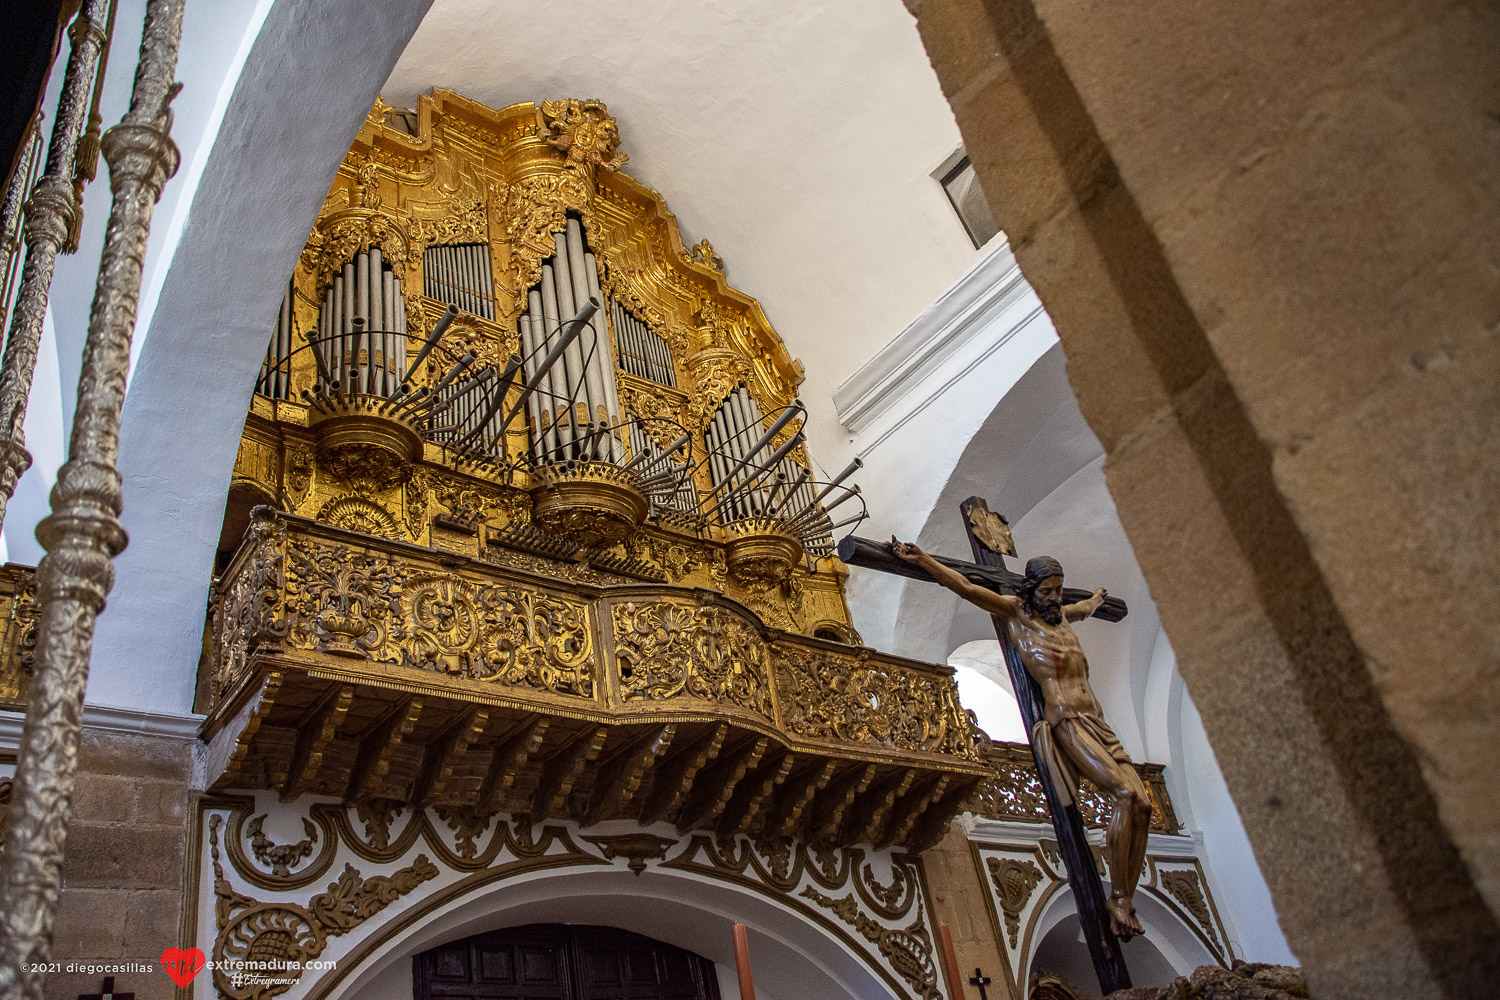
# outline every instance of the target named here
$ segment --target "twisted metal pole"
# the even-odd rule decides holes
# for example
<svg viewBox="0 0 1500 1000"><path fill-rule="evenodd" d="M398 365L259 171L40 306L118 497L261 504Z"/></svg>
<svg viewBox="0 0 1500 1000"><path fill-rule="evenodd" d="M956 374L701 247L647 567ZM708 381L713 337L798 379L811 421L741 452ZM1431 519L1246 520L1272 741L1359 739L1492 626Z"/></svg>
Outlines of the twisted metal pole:
<svg viewBox="0 0 1500 1000"><path fill-rule="evenodd" d="M35 187L25 209L24 233L27 251L0 370L0 526L19 478L31 464L22 431L57 255L68 243L71 229L79 208L73 178L77 147L86 126L97 68L107 40L105 21L109 0L86 0L68 32L71 46L47 155L45 171Z"/></svg>
<svg viewBox="0 0 1500 1000"><path fill-rule="evenodd" d="M83 699L95 622L113 580L112 560L128 541L118 518L122 505L122 483L116 462L131 343L152 211L166 181L176 170L180 154L170 139L170 101L179 88L173 83L181 32L183 0L148 0L140 54L129 111L101 140L113 197L84 352L69 454L52 492L52 513L36 530L47 552L36 573L40 611L34 667L0 872L0 992L4 1000L42 1000L43 978L36 964L48 961L77 761Z"/></svg>

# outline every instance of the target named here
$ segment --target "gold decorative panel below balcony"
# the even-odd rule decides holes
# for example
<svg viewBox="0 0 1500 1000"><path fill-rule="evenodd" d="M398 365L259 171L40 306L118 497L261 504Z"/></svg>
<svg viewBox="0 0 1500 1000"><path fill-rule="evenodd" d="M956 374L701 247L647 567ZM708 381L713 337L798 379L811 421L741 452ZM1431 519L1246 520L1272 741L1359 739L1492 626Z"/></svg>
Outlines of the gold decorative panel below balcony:
<svg viewBox="0 0 1500 1000"><path fill-rule="evenodd" d="M395 803L434 807L479 820L498 812L593 822L614 819L831 842L922 845L938 837L990 768L981 759L949 669L768 628L749 609L710 590L650 583L603 586L567 581L551 566L533 571L352 532L262 508L218 586L208 681L212 704L206 725L212 789L273 789L288 798L308 792L388 808Z"/></svg>

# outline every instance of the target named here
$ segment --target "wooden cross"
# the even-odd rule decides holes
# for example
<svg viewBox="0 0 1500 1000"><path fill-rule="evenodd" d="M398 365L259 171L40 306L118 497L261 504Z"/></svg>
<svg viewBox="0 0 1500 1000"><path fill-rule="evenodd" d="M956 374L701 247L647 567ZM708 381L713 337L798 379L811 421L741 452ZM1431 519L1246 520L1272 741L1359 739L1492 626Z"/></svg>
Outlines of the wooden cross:
<svg viewBox="0 0 1500 1000"><path fill-rule="evenodd" d="M988 977L983 976L982 971L979 967L976 967L974 976L969 979L969 983L978 987L981 1000L987 1000L986 987L992 983L992 979Z"/></svg>
<svg viewBox="0 0 1500 1000"><path fill-rule="evenodd" d="M1102 885L1076 804L1063 808L1050 770L1038 759L1036 765L1088 948L1103 995L1132 986L1119 941L1111 929ZM982 497L969 497L960 507L974 560L973 564L938 556L932 558L979 586L1016 597L1024 577L1006 569L1002 555L976 534L976 523L983 533L986 520L993 517ZM996 617L993 621L1028 737L1044 712L1041 689L1026 670L1003 622ZM849 535L839 543L838 556L846 563L935 583L921 567L896 556L884 545ZM1121 620L1128 611L1124 601L1109 596L1091 616L1113 622ZM1063 603L1075 603L1090 598L1090 591L1065 587ZM1007 554L1014 554L1007 531L998 536L987 534L990 542L1005 545Z"/></svg>
<svg viewBox="0 0 1500 1000"><path fill-rule="evenodd" d="M134 992L118 993L114 991L115 977L105 977L102 982L102 988L100 993L92 994L80 994L78 1000L134 1000L135 996Z"/></svg>

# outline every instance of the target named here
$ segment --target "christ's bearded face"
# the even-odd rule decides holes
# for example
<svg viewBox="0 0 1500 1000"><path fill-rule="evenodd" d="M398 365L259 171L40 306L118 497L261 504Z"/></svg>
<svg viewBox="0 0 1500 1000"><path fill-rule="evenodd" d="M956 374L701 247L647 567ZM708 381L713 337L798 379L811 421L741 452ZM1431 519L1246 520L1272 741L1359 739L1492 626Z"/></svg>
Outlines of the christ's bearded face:
<svg viewBox="0 0 1500 1000"><path fill-rule="evenodd" d="M1062 621L1062 592L1063 580L1061 576L1053 575L1042 580L1025 602L1029 611L1050 625L1059 625Z"/></svg>

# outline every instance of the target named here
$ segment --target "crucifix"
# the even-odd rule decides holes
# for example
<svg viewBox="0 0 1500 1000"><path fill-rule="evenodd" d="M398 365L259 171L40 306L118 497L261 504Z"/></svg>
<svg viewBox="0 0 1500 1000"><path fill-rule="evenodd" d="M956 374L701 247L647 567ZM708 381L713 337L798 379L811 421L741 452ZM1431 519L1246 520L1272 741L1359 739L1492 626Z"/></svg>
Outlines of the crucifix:
<svg viewBox="0 0 1500 1000"><path fill-rule="evenodd" d="M80 994L78 1000L134 1000L135 996L134 992L116 993L114 989L115 977L105 977L102 982L102 988L100 992L95 994Z"/></svg>
<svg viewBox="0 0 1500 1000"><path fill-rule="evenodd" d="M1131 900L1143 866L1151 809L1148 793L1104 719L1087 681L1088 664L1068 621L1090 617L1119 622L1128 611L1122 600L1063 586L1063 570L1056 560L1043 556L1028 561L1024 576L1007 570L1003 556L1016 554L1008 523L979 497L970 497L960 507L974 563L929 555L916 546L892 540L888 545L850 536L841 541L838 554L845 563L941 584L991 614L1030 743L1089 951L1104 995L1132 986L1119 941L1142 932ZM1115 803L1106 839L1113 892L1107 902L1076 804L1078 776L1086 777Z"/></svg>
<svg viewBox="0 0 1500 1000"><path fill-rule="evenodd" d="M978 987L980 995L980 1000L987 1000L986 987L992 983L992 979L983 975L982 970L978 967L976 967L974 976L970 977L969 983Z"/></svg>

